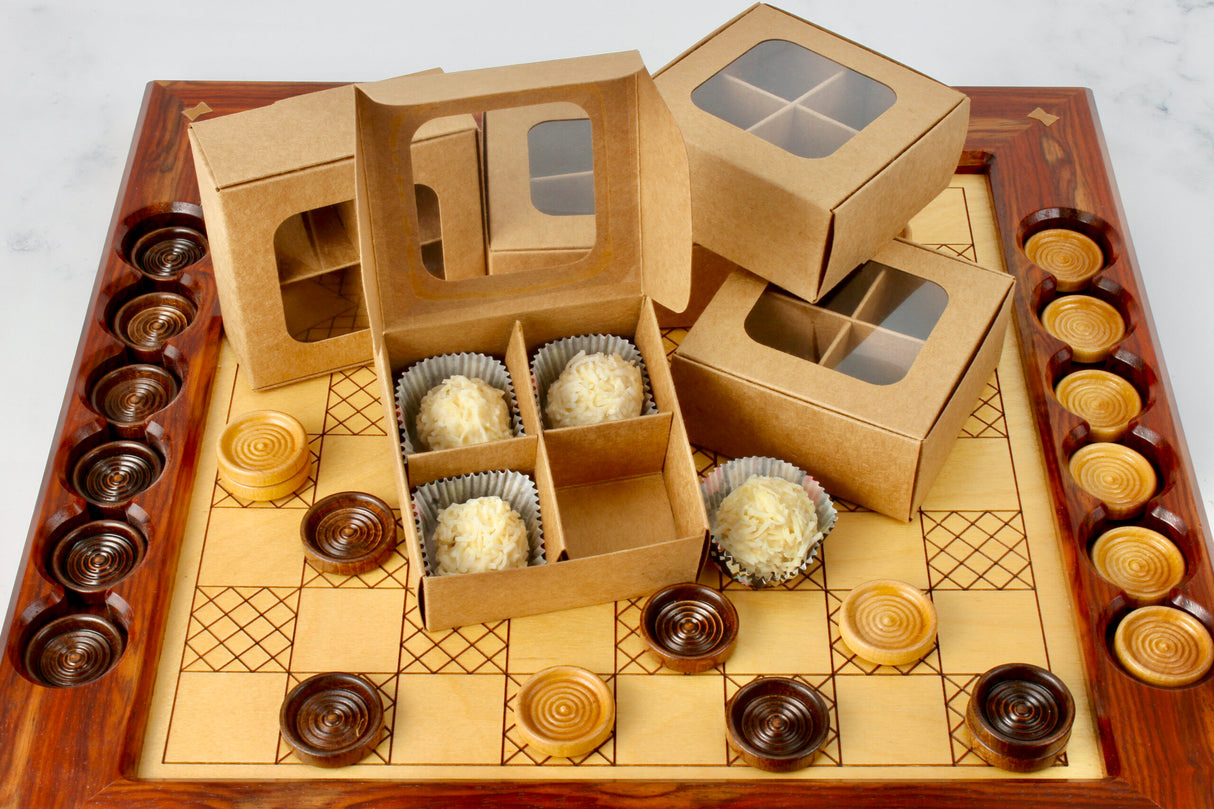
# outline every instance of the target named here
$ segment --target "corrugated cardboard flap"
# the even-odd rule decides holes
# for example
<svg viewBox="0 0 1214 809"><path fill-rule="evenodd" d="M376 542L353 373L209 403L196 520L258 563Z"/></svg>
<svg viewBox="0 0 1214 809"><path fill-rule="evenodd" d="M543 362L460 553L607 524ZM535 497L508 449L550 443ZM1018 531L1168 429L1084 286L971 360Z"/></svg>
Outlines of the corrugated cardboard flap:
<svg viewBox="0 0 1214 809"><path fill-rule="evenodd" d="M686 156L680 135L637 53L632 52L447 74L405 77L355 87L356 173L364 277L373 337L407 324L413 327L493 316L513 316L532 311L648 292L670 307L685 306L690 278L691 232ZM531 271L450 281L434 276L422 265L409 145L417 129L430 120L496 109L567 101L582 107L593 126L596 243L589 253L571 264Z"/></svg>

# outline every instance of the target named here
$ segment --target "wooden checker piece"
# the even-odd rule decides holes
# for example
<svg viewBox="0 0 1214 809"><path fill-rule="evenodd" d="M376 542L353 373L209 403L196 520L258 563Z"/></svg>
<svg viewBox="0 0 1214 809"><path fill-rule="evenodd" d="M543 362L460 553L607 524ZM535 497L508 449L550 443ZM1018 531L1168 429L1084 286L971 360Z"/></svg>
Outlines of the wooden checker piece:
<svg viewBox="0 0 1214 809"><path fill-rule="evenodd" d="M366 757L376 748L384 733L382 704L375 687L358 675L340 672L327 672L308 678L295 687L284 700L280 714L280 729L284 740L301 760L318 767L337 768L351 765Z"/></svg>
<svg viewBox="0 0 1214 809"><path fill-rule="evenodd" d="M762 677L742 687L730 700L726 707L726 721L730 744L750 766L769 772L788 772L808 767L817 756L829 733L829 710L824 700L816 690L795 679L782 677Z"/></svg>
<svg viewBox="0 0 1214 809"><path fill-rule="evenodd" d="M1165 605L1153 605L1139 608L1126 615L1117 626L1114 637L1114 650L1118 659L1131 674L1145 683L1164 688L1174 688L1189 685L1203 679L1214 664L1214 642L1207 628L1189 613Z"/></svg>
<svg viewBox="0 0 1214 809"><path fill-rule="evenodd" d="M1070 374L1063 378L1054 389L1061 406L1088 422L1093 440L1105 442L1116 441L1123 436L1130 421L1140 414L1142 405L1140 396L1131 384L1121 377L1101 369L1084 369Z"/></svg>
<svg viewBox="0 0 1214 809"><path fill-rule="evenodd" d="M1100 362L1108 356L1112 349L1125 336L1125 322L1115 307L1097 298L1086 295L1067 295L1056 299L1047 305L1041 314L1041 321L1047 332L1061 340L1070 347L1076 361L1085 364Z"/></svg>
<svg viewBox="0 0 1214 809"><path fill-rule="evenodd" d="M1181 582L1186 568L1184 556L1173 542L1161 534L1141 526L1128 525L1111 529L1102 534L1091 547L1091 560L1102 577L1121 588L1130 597L1140 602L1160 600Z"/></svg>
<svg viewBox="0 0 1214 809"><path fill-rule="evenodd" d="M220 476L233 494L251 500L266 501L280 498L298 489L306 480L310 471L310 455L307 436L301 423L290 415L279 411L261 410L244 414L231 422L219 438L217 463Z"/></svg>
<svg viewBox="0 0 1214 809"><path fill-rule="evenodd" d="M1079 290L1105 266L1105 259L1102 249L1094 240L1079 231L1068 228L1049 228L1033 234L1025 243L1024 250L1029 260L1054 276L1058 291L1070 292Z"/></svg>
<svg viewBox="0 0 1214 809"><path fill-rule="evenodd" d="M554 666L536 673L522 686L516 698L515 712L518 730L529 746L548 755L562 757L577 757L591 752L605 741L613 732L615 720L615 700L611 692L600 678L586 669L575 666Z"/></svg>
<svg viewBox="0 0 1214 809"><path fill-rule="evenodd" d="M396 524L391 508L381 499L368 493L349 491L326 496L308 509L302 521L300 530L305 556L312 565L321 571L343 575L356 575L376 568L391 555L396 543Z"/></svg>
<svg viewBox="0 0 1214 809"><path fill-rule="evenodd" d="M845 643L859 657L877 664L895 666L911 664L923 658L936 643L937 623L936 612L931 600L918 589L904 582L890 579L881 579L867 582L853 589L844 600L839 612L839 631Z"/></svg>
<svg viewBox="0 0 1214 809"><path fill-rule="evenodd" d="M966 712L966 722L975 751L990 765L1014 772L1029 772L1049 767L1065 749L1070 737L1075 715L1074 699L1064 682L1049 671L1030 664L1013 663L998 666L984 673L973 686Z"/></svg>
<svg viewBox="0 0 1214 809"><path fill-rule="evenodd" d="M1141 512L1157 489L1157 476L1150 462L1139 453L1123 445L1105 442L1099 442L1083 446L1073 454L1069 462L1070 472L1078 486L1101 501L1113 520L1127 519Z"/></svg>
<svg viewBox="0 0 1214 809"><path fill-rule="evenodd" d="M718 591L695 583L673 585L661 590L649 597L642 611L641 631L650 648L666 667L685 673L695 673L712 669L729 659L736 646L739 627L737 611L725 595Z"/></svg>

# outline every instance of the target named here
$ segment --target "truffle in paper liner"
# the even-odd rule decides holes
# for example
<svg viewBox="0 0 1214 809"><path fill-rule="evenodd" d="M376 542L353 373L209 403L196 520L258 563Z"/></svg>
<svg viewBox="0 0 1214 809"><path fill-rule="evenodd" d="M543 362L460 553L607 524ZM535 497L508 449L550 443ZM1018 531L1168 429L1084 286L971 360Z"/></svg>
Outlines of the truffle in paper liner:
<svg viewBox="0 0 1214 809"><path fill-rule="evenodd" d="M640 368L643 390L642 405L640 415L650 415L658 412L652 393L647 368L640 350L627 338L614 335L593 334L564 338L547 343L535 352L531 361L531 371L541 415L546 428L552 428L546 413L548 388L563 372L570 361L582 350L588 355L598 353L619 356Z"/></svg>
<svg viewBox="0 0 1214 809"><path fill-rule="evenodd" d="M421 542L424 575L437 575L437 556L433 540L440 511L451 505L486 496L496 496L507 502L522 518L526 526L529 549L528 567L546 563L538 493L535 482L529 475L514 471L487 471L434 481L418 487L413 492L413 507L415 522Z"/></svg>
<svg viewBox="0 0 1214 809"><path fill-rule="evenodd" d="M434 356L415 363L400 375L396 388L396 417L401 433L402 447L405 456L430 449L419 437L416 428L417 418L422 399L429 391L455 375L481 379L491 386L504 391L509 412L511 433L515 437L523 436L524 430L515 393L509 372L503 363L491 356L477 353L459 353Z"/></svg>
<svg viewBox="0 0 1214 809"><path fill-rule="evenodd" d="M710 524L710 554L724 572L734 580L756 589L777 585L805 572L816 557L822 542L835 525L837 514L830 498L818 483L804 471L782 460L762 457L748 457L733 460L719 466L701 481L701 488ZM811 539L804 559L793 568L766 576L750 570L723 547L718 537L717 516L721 504L728 495L748 480L757 476L781 478L796 484L806 491L817 515L817 536Z"/></svg>

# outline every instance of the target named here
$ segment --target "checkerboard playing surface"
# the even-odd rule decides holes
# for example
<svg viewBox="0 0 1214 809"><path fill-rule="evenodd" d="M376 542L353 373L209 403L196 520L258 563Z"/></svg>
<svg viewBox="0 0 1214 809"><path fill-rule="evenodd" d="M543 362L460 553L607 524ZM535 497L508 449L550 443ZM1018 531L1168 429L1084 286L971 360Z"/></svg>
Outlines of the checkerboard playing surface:
<svg viewBox="0 0 1214 809"><path fill-rule="evenodd" d="M918 515L905 524L836 500L840 520L808 574L769 590L752 591L725 578L709 562L699 581L722 589L738 609L741 633L735 655L723 665L704 674L682 675L660 667L639 635L641 598L430 633L422 629L415 593L407 588L408 560L398 553L372 572L350 577L321 573L303 559L298 524L311 503L338 490L365 490L402 512L391 469L391 414L384 414L370 367L343 371L269 392L252 393L226 345L218 371L138 776L275 780L316 776L278 737L278 711L287 691L313 673L339 669L364 674L381 693L387 732L373 756L324 776L379 779L734 778L766 777L742 763L726 744L724 705L737 689L762 674L791 675L818 689L830 707L831 733L817 762L793 778L1004 778L973 753L964 722L969 687L984 670L1004 662L1029 662L1050 668L1071 686L1079 708L1068 752L1052 767L1031 777L1082 779L1103 776L1041 455L1012 333L1004 353ZM577 759L553 759L528 748L514 726L514 698L530 674L554 664L576 664L601 675L616 696L615 732L598 749ZM310 436L312 475L297 493L270 503L248 503L227 492L217 478L214 443L227 421L249 410L283 409L301 420ZM938 643L921 662L901 667L875 666L856 657L840 637L835 616L850 588L874 578L899 578L927 591L939 615ZM1002 262L985 178L962 175L910 225L911 239L993 267ZM696 463L702 474L723 458L697 449ZM670 352L686 332L674 328L663 333Z"/></svg>

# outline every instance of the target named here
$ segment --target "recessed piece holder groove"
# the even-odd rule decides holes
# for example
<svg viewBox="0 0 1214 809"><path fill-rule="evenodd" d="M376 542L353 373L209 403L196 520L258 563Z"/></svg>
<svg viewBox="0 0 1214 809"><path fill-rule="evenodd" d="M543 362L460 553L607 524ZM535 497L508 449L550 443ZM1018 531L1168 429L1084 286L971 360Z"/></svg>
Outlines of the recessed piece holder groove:
<svg viewBox="0 0 1214 809"><path fill-rule="evenodd" d="M1175 458L1158 433L1133 426L1151 417L1156 377L1144 362L1118 346L1131 335L1132 296L1110 274L1116 274L1120 240L1115 231L1097 216L1071 209L1042 209L1021 222L1021 246L1025 256L1048 276L1038 287L1039 322L1044 331L1065 345L1069 356L1053 386L1054 402L1082 422L1081 430L1063 443L1067 472L1078 487L1099 503L1097 522L1102 527L1088 549L1087 559L1099 578L1120 592L1112 603L1145 605L1133 610L1106 608L1107 650L1123 671L1149 687L1170 689L1203 681L1214 662L1214 649L1204 605L1191 603L1184 594L1189 564L1184 552L1172 539L1146 525L1162 507L1150 505L1172 492ZM1187 549L1201 553L1201 547L1186 543Z"/></svg>
<svg viewBox="0 0 1214 809"><path fill-rule="evenodd" d="M40 686L63 688L88 684L106 675L125 654L132 611L115 592L136 579L150 550L148 513L136 504L168 474L175 481L181 477L181 459L164 452L186 436L166 435L162 425L153 425L151 420L171 412L187 386L209 386L211 371L194 380L185 374L189 358L174 346L198 319L200 301L214 301L208 275L190 272L208 257L205 231L197 205L173 203L145 206L118 223L106 287L98 300L98 316L81 345L105 346L86 355L93 359L79 369L81 381L61 427L60 472L43 513L54 503L64 503L53 516L42 518L39 551L42 597L25 610L10 636L16 642L21 674ZM198 338L190 338L187 352L197 354ZM204 368L214 360L203 357Z"/></svg>

